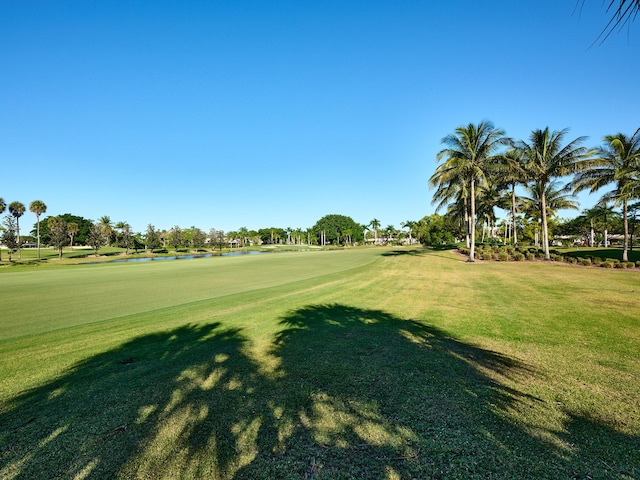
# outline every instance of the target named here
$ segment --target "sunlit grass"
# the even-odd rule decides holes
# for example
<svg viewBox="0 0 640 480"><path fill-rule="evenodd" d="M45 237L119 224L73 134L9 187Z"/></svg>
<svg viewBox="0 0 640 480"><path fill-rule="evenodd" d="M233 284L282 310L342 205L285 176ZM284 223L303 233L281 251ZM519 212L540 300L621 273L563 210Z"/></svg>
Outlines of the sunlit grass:
<svg viewBox="0 0 640 480"><path fill-rule="evenodd" d="M0 300L13 314L0 322L5 338L0 344L0 477L13 478L340 478L637 478L640 474L640 358L640 272L584 268L538 262L483 262L468 264L450 252L397 248L199 260L153 265L98 265L0 273Z"/></svg>

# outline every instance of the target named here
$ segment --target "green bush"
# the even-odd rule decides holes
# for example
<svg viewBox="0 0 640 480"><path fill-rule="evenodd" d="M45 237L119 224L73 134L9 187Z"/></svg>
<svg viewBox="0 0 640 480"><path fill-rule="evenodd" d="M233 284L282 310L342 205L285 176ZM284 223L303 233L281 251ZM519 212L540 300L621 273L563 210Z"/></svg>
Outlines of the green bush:
<svg viewBox="0 0 640 480"><path fill-rule="evenodd" d="M640 268L640 260L638 262L637 260L635 264L636 266L636 267Z"/></svg>
<svg viewBox="0 0 640 480"><path fill-rule="evenodd" d="M626 267L626 262L616 262L615 264L614 262L614 267L620 269L625 269Z"/></svg>
<svg viewBox="0 0 640 480"><path fill-rule="evenodd" d="M498 255L498 259L501 261L508 261L510 257L508 253L505 251L501 251Z"/></svg>
<svg viewBox="0 0 640 480"><path fill-rule="evenodd" d="M515 252L514 255L514 260L517 261L523 261L525 260L525 256L524 254L519 252Z"/></svg>
<svg viewBox="0 0 640 480"><path fill-rule="evenodd" d="M635 267L635 263L633 262L626 262L626 267L629 269L631 269Z"/></svg>
<svg viewBox="0 0 640 480"><path fill-rule="evenodd" d="M530 252L529 251L526 255L526 259L529 261L531 261L535 260L536 256L534 253Z"/></svg>
<svg viewBox="0 0 640 480"><path fill-rule="evenodd" d="M599 257L592 257L592 260L595 265L601 265L603 263L603 259Z"/></svg>
<svg viewBox="0 0 640 480"><path fill-rule="evenodd" d="M613 262L611 262L607 260L606 260L599 265L604 268L613 268L614 265Z"/></svg>
<svg viewBox="0 0 640 480"><path fill-rule="evenodd" d="M493 257L492 252L488 251L484 251L481 256L482 259L485 260L492 260Z"/></svg>
<svg viewBox="0 0 640 480"><path fill-rule="evenodd" d="M591 266L592 264L592 263L591 259L587 257L588 258L584 258L581 260L581 264L585 266Z"/></svg>
<svg viewBox="0 0 640 480"><path fill-rule="evenodd" d="M569 263L572 264L577 264L578 262L577 258L573 257L566 257Z"/></svg>
<svg viewBox="0 0 640 480"><path fill-rule="evenodd" d="M465 255L469 255L470 251L470 249L466 247L459 247L458 249L461 254Z"/></svg>

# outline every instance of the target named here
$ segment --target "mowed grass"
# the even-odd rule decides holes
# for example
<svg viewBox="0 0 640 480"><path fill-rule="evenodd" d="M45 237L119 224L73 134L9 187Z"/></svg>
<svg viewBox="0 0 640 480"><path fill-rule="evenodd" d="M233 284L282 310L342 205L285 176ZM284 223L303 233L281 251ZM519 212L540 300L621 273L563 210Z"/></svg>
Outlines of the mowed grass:
<svg viewBox="0 0 640 480"><path fill-rule="evenodd" d="M73 266L0 272L0 478L640 478L640 273L537 262L479 262L471 265L452 252L417 249L370 249L333 252L316 252L139 264Z"/></svg>

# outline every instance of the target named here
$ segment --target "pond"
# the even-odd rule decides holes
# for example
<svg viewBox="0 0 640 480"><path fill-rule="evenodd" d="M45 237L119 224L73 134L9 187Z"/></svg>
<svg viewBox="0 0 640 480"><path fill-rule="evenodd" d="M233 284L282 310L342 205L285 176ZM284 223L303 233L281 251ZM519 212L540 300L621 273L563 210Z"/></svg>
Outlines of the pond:
<svg viewBox="0 0 640 480"><path fill-rule="evenodd" d="M256 251L251 251L243 252L240 251L236 252L232 252L220 254L215 254L211 253L205 254L178 255L174 256L167 256L145 257L131 258L101 261L87 262L84 264L114 263L130 263L141 262L160 261L179 260L201 258L207 258L215 256L220 257L248 255L263 254L267 254L272 252Z"/></svg>

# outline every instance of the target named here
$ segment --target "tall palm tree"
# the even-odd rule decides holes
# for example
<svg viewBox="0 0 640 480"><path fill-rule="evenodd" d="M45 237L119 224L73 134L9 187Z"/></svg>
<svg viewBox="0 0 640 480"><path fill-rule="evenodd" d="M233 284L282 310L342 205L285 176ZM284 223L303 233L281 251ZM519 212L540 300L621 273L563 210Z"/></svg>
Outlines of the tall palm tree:
<svg viewBox="0 0 640 480"><path fill-rule="evenodd" d="M46 212L47 208L46 204L40 200L35 200L30 203L29 210L36 215L37 223L37 258L40 259L40 215Z"/></svg>
<svg viewBox="0 0 640 480"><path fill-rule="evenodd" d="M525 161L523 151L517 148L511 148L500 158L501 167L498 173L499 179L510 187L510 209L513 245L518 246L517 236L516 220L517 212L517 204L516 187L519 185L524 185L528 180L524 165Z"/></svg>
<svg viewBox="0 0 640 480"><path fill-rule="evenodd" d="M407 220L403 222L401 222L401 226L402 228L406 228L408 229L409 239L409 244L412 245L413 243L412 230L417 222L411 220Z"/></svg>
<svg viewBox="0 0 640 480"><path fill-rule="evenodd" d="M117 242L119 247L125 246L125 254L128 254L128 251L131 245L132 236L131 227L126 221L120 221L115 223L114 227L118 233L117 234L118 239Z"/></svg>
<svg viewBox="0 0 640 480"><path fill-rule="evenodd" d="M109 216L105 215L98 220L98 225L102 230L107 244L108 246L111 242L112 235L114 231L113 228L113 224Z"/></svg>
<svg viewBox="0 0 640 480"><path fill-rule="evenodd" d="M69 235L70 239L70 248L73 252L73 244L74 236L78 233L79 229L79 227L78 223L74 222L68 222L67 225L67 234Z"/></svg>
<svg viewBox="0 0 640 480"><path fill-rule="evenodd" d="M461 126L456 129L454 134L447 135L441 141L446 147L438 153L436 157L437 161L445 160L436 171L439 181L446 184L458 178L463 179L469 186L470 214L470 221L471 225L469 262L475 262L475 220L476 188L478 184L487 183L489 175L498 161L497 151L500 147L509 144L503 130L495 128L491 122L483 121L477 125L470 124L465 127Z"/></svg>
<svg viewBox="0 0 640 480"><path fill-rule="evenodd" d="M633 184L640 164L640 127L630 138L622 133L605 136L603 140L605 144L597 149L595 153L596 157L586 162L586 168L577 174L571 184L576 192L588 189L592 193L612 183L615 187L601 198L601 202L612 202L617 206L622 206L624 228L623 251L623 261L628 261L628 240L629 236L628 213L628 201L634 198L633 193L629 191L628 185Z"/></svg>
<svg viewBox="0 0 640 480"><path fill-rule="evenodd" d="M17 244L19 259L21 259L21 243L20 239L19 218L25 213L25 205L18 201L13 201L8 207L10 213L16 220Z"/></svg>
<svg viewBox="0 0 640 480"><path fill-rule="evenodd" d="M1 196L0 198L0 214L4 213L4 212L6 209L6 204L3 198ZM0 250L0 261L2 260L1 253L1 247Z"/></svg>
<svg viewBox="0 0 640 480"><path fill-rule="evenodd" d="M370 221L369 225L374 231L374 244L375 246L378 242L377 236L378 232L379 227L380 229L381 223L378 219L375 218Z"/></svg>
<svg viewBox="0 0 640 480"><path fill-rule="evenodd" d="M540 212L542 223L542 231L545 260L550 259L547 219L547 213L545 193L549 184L555 179L574 173L581 168L581 162L587 158L590 153L586 148L581 146L587 137L579 137L562 146L568 129L550 132L548 127L543 130L535 130L531 133L529 142L518 142L518 148L522 150L525 157L525 170L530 179L534 182L541 196L540 201Z"/></svg>

